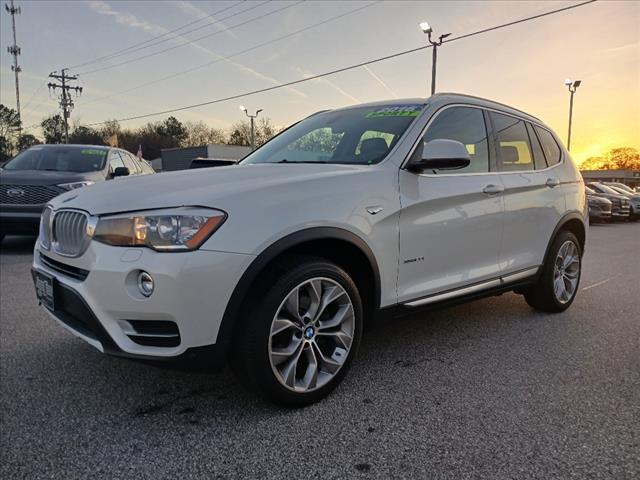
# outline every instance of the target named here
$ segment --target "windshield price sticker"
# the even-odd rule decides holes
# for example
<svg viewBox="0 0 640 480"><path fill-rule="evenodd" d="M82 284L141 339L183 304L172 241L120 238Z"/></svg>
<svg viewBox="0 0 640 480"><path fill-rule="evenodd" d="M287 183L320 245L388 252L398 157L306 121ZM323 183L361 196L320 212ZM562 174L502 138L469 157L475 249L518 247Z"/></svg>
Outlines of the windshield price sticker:
<svg viewBox="0 0 640 480"><path fill-rule="evenodd" d="M370 112L365 115L365 118L390 117L413 117L418 116L421 111L423 107L422 105L398 105L396 106L389 106Z"/></svg>
<svg viewBox="0 0 640 480"><path fill-rule="evenodd" d="M98 155L102 156L104 153L104 151L103 150L93 149L83 149L82 151L81 149L81 154L88 155Z"/></svg>

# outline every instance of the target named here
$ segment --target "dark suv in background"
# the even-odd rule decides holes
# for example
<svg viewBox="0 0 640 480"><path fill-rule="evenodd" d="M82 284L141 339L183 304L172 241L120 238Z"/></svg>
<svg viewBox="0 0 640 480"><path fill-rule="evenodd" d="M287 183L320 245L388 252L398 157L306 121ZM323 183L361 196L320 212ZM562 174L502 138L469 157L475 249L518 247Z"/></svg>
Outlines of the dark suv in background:
<svg viewBox="0 0 640 480"><path fill-rule="evenodd" d="M612 218L622 220L628 220L630 216L630 200L627 196L623 195L609 187L603 184L596 182L585 184L592 190L594 194L600 197L608 199L612 202Z"/></svg>
<svg viewBox="0 0 640 480"><path fill-rule="evenodd" d="M599 222L603 222L611 220L612 214L612 202L606 198L599 196L599 194L585 185L585 191L589 209L589 223Z"/></svg>
<svg viewBox="0 0 640 480"><path fill-rule="evenodd" d="M53 198L64 192L121 176L150 174L155 172L148 163L121 149L103 146L83 145L36 145L22 152L6 163L0 172L0 241L8 234L37 234L40 216L45 205Z"/></svg>

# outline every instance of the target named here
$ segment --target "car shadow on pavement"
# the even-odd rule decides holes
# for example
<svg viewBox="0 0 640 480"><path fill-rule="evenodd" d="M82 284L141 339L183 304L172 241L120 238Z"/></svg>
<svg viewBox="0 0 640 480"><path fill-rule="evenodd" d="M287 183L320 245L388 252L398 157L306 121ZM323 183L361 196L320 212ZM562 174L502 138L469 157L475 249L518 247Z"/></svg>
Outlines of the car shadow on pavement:
<svg viewBox="0 0 640 480"><path fill-rule="evenodd" d="M116 422L143 421L162 416L163 421L177 426L199 425L216 426L222 417L237 416L268 417L284 414L283 410L267 403L242 387L226 367L223 371L212 372L182 365L178 368L171 364L134 361L103 355L66 332L61 332L49 341L45 351L23 352L23 363L20 370L29 372L30 382L45 383L39 387L46 389L46 383L56 379L57 385L47 400L52 405L63 405L72 402L85 405L97 415L106 415ZM498 331L508 321L517 321L517 316L527 316L530 310L520 305L507 308L518 312L515 316L500 306L500 315L492 318L491 300L479 300L486 304L474 310L455 307L435 312L411 315L377 327L364 335L360 350L350 373L336 392L324 401L340 404L355 396L365 403L380 386L394 381L398 371L435 362L443 369L453 361L452 357L463 354L465 348L490 336L492 331ZM505 312L511 319L506 321Z"/></svg>

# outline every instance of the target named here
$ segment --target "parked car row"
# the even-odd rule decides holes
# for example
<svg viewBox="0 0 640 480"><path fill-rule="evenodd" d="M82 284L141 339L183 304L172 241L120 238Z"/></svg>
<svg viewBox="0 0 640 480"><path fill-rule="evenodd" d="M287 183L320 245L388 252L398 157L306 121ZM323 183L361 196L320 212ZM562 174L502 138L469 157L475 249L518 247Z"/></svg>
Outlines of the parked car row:
<svg viewBox="0 0 640 480"><path fill-rule="evenodd" d="M95 145L36 145L20 153L6 163L0 172L0 243L6 234L37 234L41 214L46 204L55 197L67 191L120 177L153 174L154 170L147 162L122 149Z"/></svg>
<svg viewBox="0 0 640 480"><path fill-rule="evenodd" d="M608 183L593 182L585 184L585 188L589 207L589 219L590 223L614 220L620 220L624 221L640 219L640 193L637 193L629 187L620 183Z"/></svg>

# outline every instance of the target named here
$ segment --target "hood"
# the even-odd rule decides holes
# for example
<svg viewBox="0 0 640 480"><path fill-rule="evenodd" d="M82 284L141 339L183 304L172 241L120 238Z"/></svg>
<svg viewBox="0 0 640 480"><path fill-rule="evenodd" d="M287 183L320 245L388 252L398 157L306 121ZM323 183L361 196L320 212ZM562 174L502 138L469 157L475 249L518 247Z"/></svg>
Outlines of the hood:
<svg viewBox="0 0 640 480"><path fill-rule="evenodd" d="M186 206L204 206L224 209L239 201L248 201L247 196L251 196L258 206L262 195L270 194L282 184L297 185L303 193L307 182L328 181L337 176L361 174L373 167L364 166L323 164L252 164L170 172L132 177L124 177L71 191L55 198L51 203L56 208L78 208L95 215L153 209Z"/></svg>
<svg viewBox="0 0 640 480"><path fill-rule="evenodd" d="M597 195L587 194L587 198L589 202L611 204L611 201L603 197L601 197Z"/></svg>
<svg viewBox="0 0 640 480"><path fill-rule="evenodd" d="M80 173L76 172L38 170L3 170L0 173L0 184L9 185L55 185L80 181L89 180L97 181L104 180L104 175L101 171L91 172L84 172Z"/></svg>
<svg viewBox="0 0 640 480"><path fill-rule="evenodd" d="M598 197L605 198L611 200L611 199L624 200L630 200L627 196L619 194L614 194L597 192L596 194L589 194Z"/></svg>

